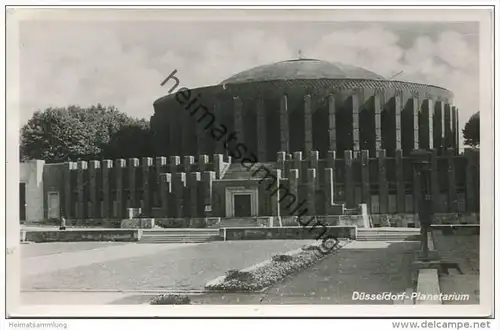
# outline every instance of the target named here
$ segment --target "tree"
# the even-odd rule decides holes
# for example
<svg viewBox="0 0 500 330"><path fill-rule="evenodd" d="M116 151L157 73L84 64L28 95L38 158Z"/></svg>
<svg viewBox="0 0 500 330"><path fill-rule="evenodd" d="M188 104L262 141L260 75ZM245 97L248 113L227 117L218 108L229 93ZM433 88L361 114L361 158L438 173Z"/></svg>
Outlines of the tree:
<svg viewBox="0 0 500 330"><path fill-rule="evenodd" d="M30 159L40 159L50 162L57 162L98 159L103 159L113 155L117 158L126 157L140 157L146 152L151 152L150 143L149 123L144 120L140 120L130 117L113 107L105 107L99 104L88 108L83 108L76 106L70 106L66 108L50 108L43 111L37 111L21 131L21 142L20 152L22 161Z"/></svg>
<svg viewBox="0 0 500 330"><path fill-rule="evenodd" d="M462 131L465 145L468 145L474 147L479 147L480 143L480 123L479 112L477 112L471 116L468 121L465 125L463 130Z"/></svg>

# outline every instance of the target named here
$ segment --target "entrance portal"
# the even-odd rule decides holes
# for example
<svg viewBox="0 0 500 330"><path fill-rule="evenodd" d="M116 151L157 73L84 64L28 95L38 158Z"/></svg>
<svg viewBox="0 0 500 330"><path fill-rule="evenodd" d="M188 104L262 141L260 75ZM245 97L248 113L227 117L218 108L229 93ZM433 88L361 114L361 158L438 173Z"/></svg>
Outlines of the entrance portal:
<svg viewBox="0 0 500 330"><path fill-rule="evenodd" d="M48 218L51 219L59 219L60 217L60 204L59 193L57 192L49 192L48 195Z"/></svg>
<svg viewBox="0 0 500 330"><path fill-rule="evenodd" d="M226 217L230 218L233 217L253 217L258 216L258 211L259 207L258 202L258 192L256 188L234 187L227 187L225 193L225 201Z"/></svg>
<svg viewBox="0 0 500 330"><path fill-rule="evenodd" d="M234 216L237 217L248 217L252 216L251 201L251 194L235 194L233 203L234 209Z"/></svg>

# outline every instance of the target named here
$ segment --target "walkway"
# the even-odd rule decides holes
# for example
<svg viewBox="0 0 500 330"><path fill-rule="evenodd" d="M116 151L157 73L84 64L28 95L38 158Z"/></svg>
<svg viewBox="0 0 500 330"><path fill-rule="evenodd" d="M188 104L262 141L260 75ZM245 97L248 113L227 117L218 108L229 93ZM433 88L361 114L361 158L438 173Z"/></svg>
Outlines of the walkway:
<svg viewBox="0 0 500 330"><path fill-rule="evenodd" d="M336 254L328 257L320 263L269 289L264 294L208 294L197 297L193 297L194 303L227 304L347 304L393 304L392 301L367 301L353 300L353 292L377 293L390 292L397 294L404 291L411 286L409 268L413 255L413 251L418 248L418 242L366 242L354 241L342 249Z"/></svg>
<svg viewBox="0 0 500 330"><path fill-rule="evenodd" d="M161 244L111 243L107 246L97 245L95 249L89 249L89 243L81 245L85 250L76 250L75 243L62 243L71 246L72 252L62 252L60 242L58 247L50 246L54 243L21 245L21 268L22 278L21 285L24 297L23 301L43 301L56 304L66 300L63 296L71 297L70 292L87 292L89 296L93 292L99 292L104 298L103 303L107 303L113 292L127 291L131 294L142 291L156 292L174 290L202 290L206 282L225 273L228 269L241 269L266 260L276 254L293 250L313 241L300 240L296 241L271 240L267 241L249 241L217 242L205 244ZM35 250L39 251L38 257ZM46 250L54 252L50 254Z"/></svg>

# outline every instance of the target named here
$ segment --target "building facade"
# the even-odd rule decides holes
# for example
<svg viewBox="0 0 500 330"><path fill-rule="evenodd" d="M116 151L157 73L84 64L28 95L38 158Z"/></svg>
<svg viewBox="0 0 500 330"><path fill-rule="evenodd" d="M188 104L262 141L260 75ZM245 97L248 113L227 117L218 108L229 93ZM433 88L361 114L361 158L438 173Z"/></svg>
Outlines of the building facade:
<svg viewBox="0 0 500 330"><path fill-rule="evenodd" d="M364 69L314 60L303 59L277 63L245 71L226 80L219 85L192 90L182 89L155 102L151 126L156 138L156 157L50 164L37 163L41 168L35 178L37 190L41 210L30 221L62 217L98 223L104 219L124 219L128 208L141 208L143 216L159 218L188 218L221 217L233 219L265 216L286 217L301 207L307 207L310 216L336 214L339 203L350 209L366 203L370 214L414 214L417 210L420 182L410 154L415 149L431 150L431 187L435 213L477 213L479 209L479 154L473 151L458 154L458 109L452 105L452 93L440 87L386 80ZM36 187L27 179L26 187ZM170 84L178 82L172 77Z"/></svg>

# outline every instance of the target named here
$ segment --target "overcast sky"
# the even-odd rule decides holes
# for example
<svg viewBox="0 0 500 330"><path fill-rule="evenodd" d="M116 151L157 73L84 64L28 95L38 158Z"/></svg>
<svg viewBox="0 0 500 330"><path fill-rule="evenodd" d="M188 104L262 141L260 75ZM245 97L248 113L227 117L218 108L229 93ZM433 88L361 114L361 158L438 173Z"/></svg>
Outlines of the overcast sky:
<svg viewBox="0 0 500 330"><path fill-rule="evenodd" d="M20 23L21 58L20 62L21 120L24 124L35 110L53 106L66 106L72 104L84 106L98 103L115 106L132 116L149 118L153 112L152 102L167 93L167 88L159 85L173 69L177 69L181 84L190 88L215 84L236 73L255 66L296 58L300 48L304 57L341 62L364 67L386 77L404 71L397 79L441 86L451 90L455 96L455 104L459 107L461 128L473 112L478 111L478 54L479 26L475 23L410 23L250 22L167 22L127 21L107 22L85 21L35 21Z"/></svg>

